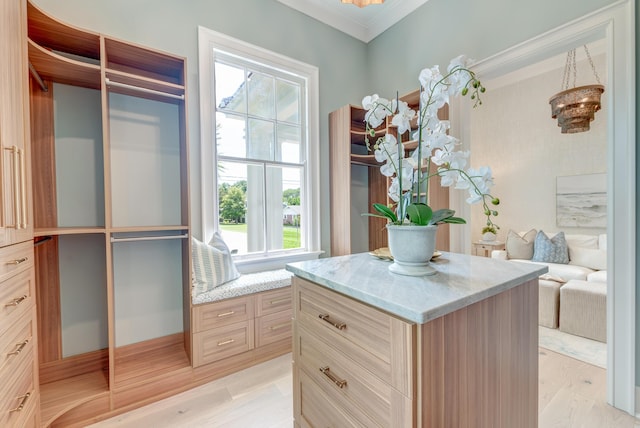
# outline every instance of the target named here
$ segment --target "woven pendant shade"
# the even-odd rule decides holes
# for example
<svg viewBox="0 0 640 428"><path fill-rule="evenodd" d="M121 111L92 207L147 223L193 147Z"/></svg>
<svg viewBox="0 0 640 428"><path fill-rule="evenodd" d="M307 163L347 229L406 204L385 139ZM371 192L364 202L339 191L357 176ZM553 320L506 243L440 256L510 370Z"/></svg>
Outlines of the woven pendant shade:
<svg viewBox="0 0 640 428"><path fill-rule="evenodd" d="M575 87L576 74L575 49L568 52L564 73L563 85L564 90L551 97L549 101L552 112L552 118L557 119L558 123L562 133L574 133L585 132L590 129L590 122L594 120L596 112L601 109L601 96L604 91L604 86L600 82L586 45L584 47L598 84ZM574 88L568 89L570 73L573 72Z"/></svg>

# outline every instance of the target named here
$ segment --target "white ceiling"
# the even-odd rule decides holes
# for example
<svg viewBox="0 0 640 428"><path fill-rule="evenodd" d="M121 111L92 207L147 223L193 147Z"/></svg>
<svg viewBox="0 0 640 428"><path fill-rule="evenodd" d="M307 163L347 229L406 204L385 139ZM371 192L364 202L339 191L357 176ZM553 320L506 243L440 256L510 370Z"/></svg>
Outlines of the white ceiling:
<svg viewBox="0 0 640 428"><path fill-rule="evenodd" d="M429 0L386 0L382 5L372 5L360 8L352 4L344 4L339 0L277 0L282 3L354 37L367 43L420 6Z"/></svg>

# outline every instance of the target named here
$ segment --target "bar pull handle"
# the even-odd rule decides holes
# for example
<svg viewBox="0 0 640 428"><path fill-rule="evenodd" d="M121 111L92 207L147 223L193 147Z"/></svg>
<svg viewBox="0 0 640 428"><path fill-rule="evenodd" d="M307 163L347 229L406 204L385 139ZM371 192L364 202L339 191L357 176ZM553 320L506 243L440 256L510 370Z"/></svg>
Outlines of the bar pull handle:
<svg viewBox="0 0 640 428"><path fill-rule="evenodd" d="M230 312L221 313L216 316L220 318L228 316L235 314L235 311L228 311Z"/></svg>
<svg viewBox="0 0 640 428"><path fill-rule="evenodd" d="M272 300L270 302L270 305L277 305L291 301L290 300L290 298L284 298L280 299Z"/></svg>
<svg viewBox="0 0 640 428"><path fill-rule="evenodd" d="M20 404L15 408L9 410L9 412L18 412L23 410L25 406L27 401L31 395L31 392L29 392L24 395L18 397L16 398L20 400Z"/></svg>
<svg viewBox="0 0 640 428"><path fill-rule="evenodd" d="M28 259L28 257L24 257L17 259L6 262L7 265L18 265L27 261Z"/></svg>
<svg viewBox="0 0 640 428"><path fill-rule="evenodd" d="M233 339L228 339L228 340L220 342L217 343L217 346L222 346L233 343L236 341Z"/></svg>
<svg viewBox="0 0 640 428"><path fill-rule="evenodd" d="M339 330L343 330L348 326L344 323L331 320L330 315L328 314L321 314L320 313L319 318L328 323L332 325Z"/></svg>
<svg viewBox="0 0 640 428"><path fill-rule="evenodd" d="M284 323L282 323L277 325L271 326L268 328L273 331L285 328L290 326L291 324L288 322Z"/></svg>
<svg viewBox="0 0 640 428"><path fill-rule="evenodd" d="M7 356L17 355L20 354L25 347L29 342L30 340L28 339L26 339L20 343L16 344L17 349L11 352L7 353Z"/></svg>
<svg viewBox="0 0 640 428"><path fill-rule="evenodd" d="M20 209L21 213L20 220L20 229L27 229L27 207L26 184L26 178L25 155L25 149L19 149L18 153L20 168L20 196L21 202Z"/></svg>
<svg viewBox="0 0 640 428"><path fill-rule="evenodd" d="M28 295L24 295L20 297L14 299L8 303L5 304L5 307L16 306L17 306L27 299Z"/></svg>
<svg viewBox="0 0 640 428"><path fill-rule="evenodd" d="M19 162L17 154L18 150L17 146L14 145L10 147L3 147L3 149L11 153L11 166L13 178L13 196L13 207L14 224L10 225L6 225L7 228L20 229L20 215L19 211L20 207L19 196L20 189L19 180L19 170L18 164Z"/></svg>
<svg viewBox="0 0 640 428"><path fill-rule="evenodd" d="M342 389L343 388L347 385L347 381L339 379L332 374L329 367L325 366L318 369L326 376L337 386Z"/></svg>

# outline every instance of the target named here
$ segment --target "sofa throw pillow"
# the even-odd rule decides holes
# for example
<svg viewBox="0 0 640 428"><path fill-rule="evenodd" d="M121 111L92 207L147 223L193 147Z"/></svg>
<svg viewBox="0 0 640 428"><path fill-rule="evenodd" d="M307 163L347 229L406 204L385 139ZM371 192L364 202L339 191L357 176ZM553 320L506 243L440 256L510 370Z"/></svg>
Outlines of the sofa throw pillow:
<svg viewBox="0 0 640 428"><path fill-rule="evenodd" d="M569 264L568 246L563 232L559 232L550 239L542 230L537 233L534 244L534 253L531 261L564 264Z"/></svg>
<svg viewBox="0 0 640 428"><path fill-rule="evenodd" d="M570 260L569 264L581 266L596 270L607 270L607 252L599 249L575 247L569 246L569 256Z"/></svg>
<svg viewBox="0 0 640 428"><path fill-rule="evenodd" d="M529 260L533 257L534 247L534 243L537 231L533 228L522 236L512 230L508 232L505 244L507 255L509 259L524 259Z"/></svg>
<svg viewBox="0 0 640 428"><path fill-rule="evenodd" d="M216 232L208 245L192 237L193 284L194 294L197 295L209 291L225 283L238 278L240 275L236 268L228 248L218 233Z"/></svg>

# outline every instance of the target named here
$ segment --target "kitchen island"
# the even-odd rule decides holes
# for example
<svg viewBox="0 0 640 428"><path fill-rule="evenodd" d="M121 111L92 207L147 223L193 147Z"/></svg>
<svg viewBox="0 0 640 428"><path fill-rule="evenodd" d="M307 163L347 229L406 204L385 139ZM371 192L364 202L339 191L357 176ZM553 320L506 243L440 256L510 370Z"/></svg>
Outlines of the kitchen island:
<svg viewBox="0 0 640 428"><path fill-rule="evenodd" d="M514 263L446 252L432 263L438 274L424 277L401 276L388 271L389 262L364 253L288 264L287 269L296 275L293 281L294 305L293 325L294 415L296 427L354 426L371 427L452 427L537 428L538 378L538 276L546 272L546 266Z"/></svg>

